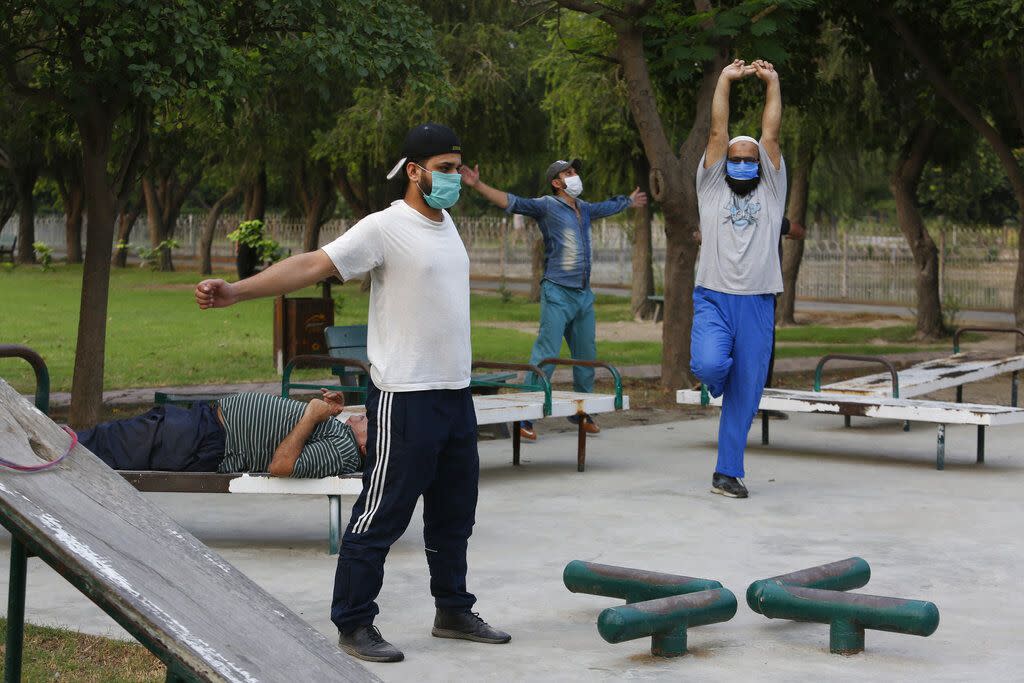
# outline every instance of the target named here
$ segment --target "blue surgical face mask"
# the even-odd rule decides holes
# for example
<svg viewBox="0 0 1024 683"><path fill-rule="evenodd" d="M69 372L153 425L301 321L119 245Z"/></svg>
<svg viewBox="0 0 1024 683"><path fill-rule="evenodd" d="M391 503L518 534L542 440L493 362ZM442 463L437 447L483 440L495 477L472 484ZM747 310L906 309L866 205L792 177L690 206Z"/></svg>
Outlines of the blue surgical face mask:
<svg viewBox="0 0 1024 683"><path fill-rule="evenodd" d="M726 168L726 175L737 180L749 180L759 177L759 163L754 161L727 161Z"/></svg>
<svg viewBox="0 0 1024 683"><path fill-rule="evenodd" d="M444 173L437 171L430 171L417 164L421 170L431 174L431 192L427 194L420 189L428 206L437 209L447 209L454 205L459 199L461 186L461 175L457 173Z"/></svg>

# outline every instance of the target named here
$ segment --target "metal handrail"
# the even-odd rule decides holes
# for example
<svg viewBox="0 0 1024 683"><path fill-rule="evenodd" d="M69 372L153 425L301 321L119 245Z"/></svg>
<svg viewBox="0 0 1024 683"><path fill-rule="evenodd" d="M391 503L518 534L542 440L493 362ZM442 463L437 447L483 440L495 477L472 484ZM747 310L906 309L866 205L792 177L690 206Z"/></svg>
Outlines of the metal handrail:
<svg viewBox="0 0 1024 683"><path fill-rule="evenodd" d="M334 391L367 393L367 387L359 386L340 386L291 382L290 378L293 370L299 367L332 367L340 365L358 367L369 376L370 368L366 362L358 359L320 355L300 355L292 358L285 366L282 377L282 397L288 398L291 389L329 389Z"/></svg>
<svg viewBox="0 0 1024 683"><path fill-rule="evenodd" d="M891 373L893 386L892 395L893 398L899 398L899 390L898 373L894 365L889 361L881 357L849 354L827 354L820 359L815 369L814 390L820 393L823 368L826 362L837 359L859 361L878 364L882 365Z"/></svg>
<svg viewBox="0 0 1024 683"><path fill-rule="evenodd" d="M17 357L26 360L33 368L36 380L35 399L35 405L43 414L48 413L50 388L50 376L44 360L37 352L27 347L19 345L0 345L0 358Z"/></svg>
<svg viewBox="0 0 1024 683"><path fill-rule="evenodd" d="M541 360L537 364L541 366L548 365L558 365L597 368L606 368L611 374L615 384L615 396L614 405L616 410L622 410L623 404L623 399L622 394L623 390L621 376L617 369L607 362L596 360L585 360L567 359L552 357Z"/></svg>
<svg viewBox="0 0 1024 683"><path fill-rule="evenodd" d="M1007 328L989 327L970 326L959 328L954 332L953 341L953 354L960 353L960 337L962 333L969 332L1007 333L1018 334L1024 339L1024 331L1020 328Z"/></svg>
<svg viewBox="0 0 1024 683"><path fill-rule="evenodd" d="M525 363L508 363L484 360L486 361L476 361L472 363L471 369L513 370L534 373L540 381L540 385L523 383L504 383L503 387L519 389L526 391L544 391L543 416L550 416L552 409L552 390L550 381L541 369L536 365Z"/></svg>

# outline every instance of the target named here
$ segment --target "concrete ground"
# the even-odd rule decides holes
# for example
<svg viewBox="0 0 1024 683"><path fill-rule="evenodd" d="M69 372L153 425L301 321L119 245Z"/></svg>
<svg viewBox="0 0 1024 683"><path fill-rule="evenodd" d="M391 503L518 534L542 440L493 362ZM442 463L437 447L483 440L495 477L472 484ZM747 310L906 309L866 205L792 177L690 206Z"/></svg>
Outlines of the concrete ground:
<svg viewBox="0 0 1024 683"><path fill-rule="evenodd" d="M844 429L840 418L799 415L773 423L773 446L761 448L756 424L747 457L749 500L732 500L708 494L717 426L716 412L698 420L607 430L590 442L587 473L574 471L575 434L551 434L524 446L524 465L511 467L509 441L481 442L481 493L475 532L470 548L470 584L484 618L514 634L511 644L498 646L434 639L429 633L433 614L418 520L389 554L378 627L407 654L404 663L368 665L379 676L393 681L638 679L745 680L1021 680L1024 666L1020 617L1024 610L1020 579L1024 545L1020 532L1024 426L989 430L986 464L974 465L975 428L951 427L947 433L947 470L934 470L935 429L923 424L904 434L898 423L855 420L853 429ZM324 633L334 634L328 614L335 560L325 553L327 501L268 496L149 494L155 503ZM692 629L689 656L668 660L651 658L647 639L610 646L599 637L595 624L599 612L616 600L569 593L561 583L561 570L572 558L717 579L737 595L740 610L731 622ZM848 658L828 654L828 626L766 619L747 608L743 596L750 581L855 555L872 565L872 581L860 592L929 600L940 608L941 624L930 638L868 631L866 653ZM123 637L116 624L35 558L29 564L28 620ZM6 567L7 539L0 560Z"/></svg>

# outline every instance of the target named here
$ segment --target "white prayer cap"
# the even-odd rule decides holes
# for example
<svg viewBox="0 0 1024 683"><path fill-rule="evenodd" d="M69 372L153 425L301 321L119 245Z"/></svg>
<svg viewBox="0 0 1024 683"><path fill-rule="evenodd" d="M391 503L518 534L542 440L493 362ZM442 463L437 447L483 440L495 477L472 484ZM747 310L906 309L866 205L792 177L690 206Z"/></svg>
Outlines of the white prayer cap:
<svg viewBox="0 0 1024 683"><path fill-rule="evenodd" d="M755 145L759 144L757 140L750 136L744 135L740 135L733 138L729 141L728 146L731 147L734 143L741 142L750 142L755 144Z"/></svg>

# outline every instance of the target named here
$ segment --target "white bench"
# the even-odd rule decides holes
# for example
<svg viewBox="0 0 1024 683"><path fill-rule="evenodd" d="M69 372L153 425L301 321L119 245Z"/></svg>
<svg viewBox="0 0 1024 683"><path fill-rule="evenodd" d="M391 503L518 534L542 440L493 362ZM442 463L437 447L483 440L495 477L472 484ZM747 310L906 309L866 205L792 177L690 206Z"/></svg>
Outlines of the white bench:
<svg viewBox="0 0 1024 683"><path fill-rule="evenodd" d="M121 471L121 475L140 491L153 492L308 495L326 495L329 503L329 552L335 555L339 551L342 526L341 496L361 494L363 473L317 479L307 479L272 477L267 474ZM526 420L534 421L549 417L567 417L584 413L594 415L629 408L629 397L622 395L620 376L612 366L596 361L593 365L608 368L616 382L616 394L592 394L552 390L545 377L541 374L543 390L473 396L478 425L512 423L513 465L520 465L520 445L519 423ZM537 366L480 362L473 367L541 372ZM577 443L577 467L579 472L585 471L586 435L581 422ZM342 361L355 365L353 360L314 356L302 357L302 362L312 365L337 364ZM289 382L293 360L286 369L283 381L283 393L286 397L291 388L317 388L321 386ZM348 406L338 419L346 419L348 415L365 412L365 406ZM211 396L178 397L165 395L164 400L170 401L215 399ZM558 359L550 364L571 365L588 365L592 363ZM515 386L500 382L499 387Z"/></svg>
<svg viewBox="0 0 1024 683"><path fill-rule="evenodd" d="M936 456L936 468L942 471L945 461L945 425L950 424L972 424L978 426L977 463L984 463L984 428L990 426L1024 424L1024 409L1013 407L885 397L860 396L810 391L765 389L758 407L762 410L869 417L933 423L938 425ZM722 398L710 398L705 392L693 390L677 391L677 404L721 406ZM768 444L768 432L763 430L762 443Z"/></svg>

